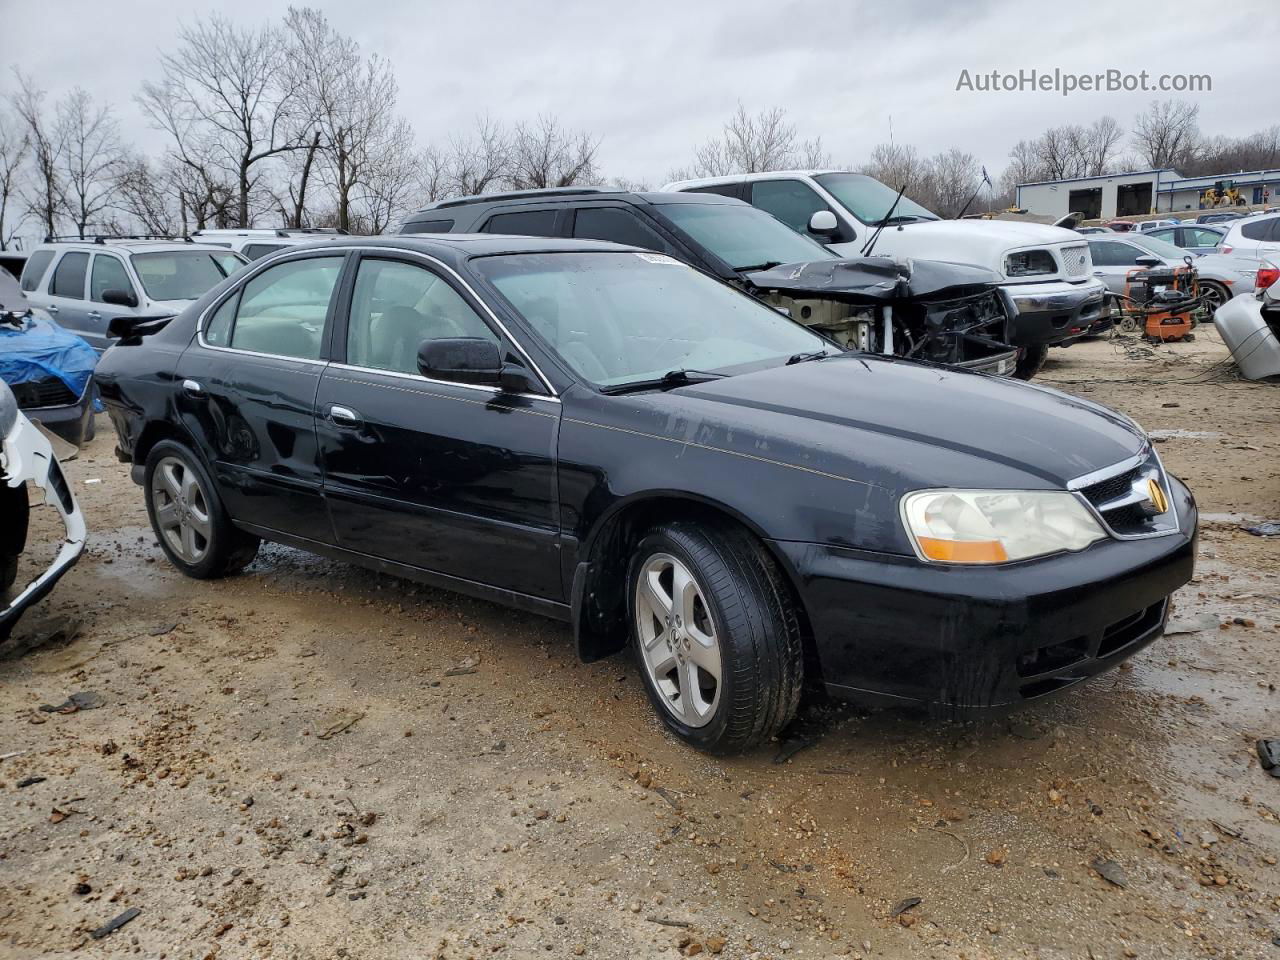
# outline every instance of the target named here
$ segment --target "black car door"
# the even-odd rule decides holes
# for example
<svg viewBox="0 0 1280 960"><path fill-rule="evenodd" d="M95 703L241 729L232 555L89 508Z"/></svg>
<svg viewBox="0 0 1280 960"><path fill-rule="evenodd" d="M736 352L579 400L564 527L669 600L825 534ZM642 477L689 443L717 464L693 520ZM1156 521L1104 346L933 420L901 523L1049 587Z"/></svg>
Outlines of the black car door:
<svg viewBox="0 0 1280 960"><path fill-rule="evenodd" d="M564 598L559 563L555 458L560 402L550 395L506 394L494 388L427 379L418 372L416 359L423 340L476 336L497 342L504 353L518 357L516 345L453 272L427 256L368 251L361 255L334 333L334 361L323 371L315 407L325 495L340 547L459 579L554 601Z"/></svg>
<svg viewBox="0 0 1280 960"><path fill-rule="evenodd" d="M205 314L197 340L183 353L177 369L178 410L216 476L223 501L234 520L266 529L331 544L332 533L321 495L321 479L313 416L315 396L325 362L324 343L345 255L328 252L295 256L262 269Z"/></svg>

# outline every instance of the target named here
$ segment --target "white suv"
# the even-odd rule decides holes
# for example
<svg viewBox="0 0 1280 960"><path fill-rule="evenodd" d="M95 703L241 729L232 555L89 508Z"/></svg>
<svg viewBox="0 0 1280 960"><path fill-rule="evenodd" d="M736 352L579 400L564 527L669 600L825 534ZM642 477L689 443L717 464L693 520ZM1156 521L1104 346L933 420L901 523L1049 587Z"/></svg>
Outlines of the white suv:
<svg viewBox="0 0 1280 960"><path fill-rule="evenodd" d="M347 234L336 228L306 228L294 229L252 228L215 228L194 231L190 236L199 242L226 247L240 253L251 262L285 247L307 243L330 236Z"/></svg>
<svg viewBox="0 0 1280 960"><path fill-rule="evenodd" d="M1231 221L1226 234L1222 240L1219 252L1274 260L1280 263L1280 213L1257 215ZM1229 226L1224 223L1219 226Z"/></svg>
<svg viewBox="0 0 1280 960"><path fill-rule="evenodd" d="M86 340L99 354L109 346L108 327L117 317L157 317L174 315L247 262L240 254L224 248L176 240L98 237L91 239L53 239L33 249L22 272L21 286L31 304L47 311L62 327Z"/></svg>

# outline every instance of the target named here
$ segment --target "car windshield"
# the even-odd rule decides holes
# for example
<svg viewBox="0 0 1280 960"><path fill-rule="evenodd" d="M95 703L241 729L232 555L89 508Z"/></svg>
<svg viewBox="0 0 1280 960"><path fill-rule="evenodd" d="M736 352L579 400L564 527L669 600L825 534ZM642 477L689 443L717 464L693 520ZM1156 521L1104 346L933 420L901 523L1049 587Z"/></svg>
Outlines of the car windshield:
<svg viewBox="0 0 1280 960"><path fill-rule="evenodd" d="M696 242L736 270L762 269L779 264L838 258L835 254L820 244L796 232L776 218L751 206L735 203L697 203L675 202L662 205L662 214Z"/></svg>
<svg viewBox="0 0 1280 960"><path fill-rule="evenodd" d="M1155 255L1165 259L1182 260L1188 255L1187 251L1178 247L1174 244L1149 235L1135 233L1130 235L1127 240L1132 243L1142 247Z"/></svg>
<svg viewBox="0 0 1280 960"><path fill-rule="evenodd" d="M868 176L849 173L818 174L813 178L863 223L875 225L887 216L897 196L897 191ZM894 210L893 222L906 222L916 220L939 220L937 216L927 209L911 200L904 194Z"/></svg>
<svg viewBox="0 0 1280 960"><path fill-rule="evenodd" d="M475 267L565 362L584 379L602 388L655 380L673 371L735 373L785 362L796 355L819 352L838 353L838 349L802 326L752 298L668 256L655 253L569 252L504 255L473 260Z"/></svg>
<svg viewBox="0 0 1280 960"><path fill-rule="evenodd" d="M197 299L226 277L237 271L245 261L233 252L190 250L133 254L130 258L149 298L160 301Z"/></svg>

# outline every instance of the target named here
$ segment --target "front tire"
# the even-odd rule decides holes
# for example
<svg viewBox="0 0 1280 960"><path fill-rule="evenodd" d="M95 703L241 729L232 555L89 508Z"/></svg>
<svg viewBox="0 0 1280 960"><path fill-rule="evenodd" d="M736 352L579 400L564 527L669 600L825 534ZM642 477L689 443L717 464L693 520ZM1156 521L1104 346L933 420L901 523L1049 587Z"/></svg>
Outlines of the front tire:
<svg viewBox="0 0 1280 960"><path fill-rule="evenodd" d="M1017 379L1029 381L1041 370L1047 358L1049 348L1047 344L1036 344L1019 349L1015 369L1013 376Z"/></svg>
<svg viewBox="0 0 1280 960"><path fill-rule="evenodd" d="M655 527L640 541L628 569L628 597L632 644L649 699L669 729L692 746L713 753L733 753L754 748L777 734L796 715L803 678L803 656L797 615L777 564L747 532L725 526L678 522Z"/></svg>
<svg viewBox="0 0 1280 960"><path fill-rule="evenodd" d="M144 481L147 509L153 530L163 551L172 564L185 574L196 579L214 579L238 572L255 558L260 539L235 528L225 510L212 480L197 456L181 443L161 440L147 456Z"/></svg>
<svg viewBox="0 0 1280 960"><path fill-rule="evenodd" d="M1200 284L1205 305L1210 317L1231 299L1231 294L1225 286L1215 281L1209 281L1201 280Z"/></svg>

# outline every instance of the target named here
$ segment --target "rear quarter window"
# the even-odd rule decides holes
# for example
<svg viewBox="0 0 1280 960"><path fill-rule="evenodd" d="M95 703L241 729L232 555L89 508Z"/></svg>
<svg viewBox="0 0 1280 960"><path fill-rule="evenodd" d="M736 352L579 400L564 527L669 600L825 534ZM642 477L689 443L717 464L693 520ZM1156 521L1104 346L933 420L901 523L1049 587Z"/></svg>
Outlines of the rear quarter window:
<svg viewBox="0 0 1280 960"><path fill-rule="evenodd" d="M22 273L21 280L21 289L28 292L36 290L54 256L54 250L38 250L30 256Z"/></svg>
<svg viewBox="0 0 1280 960"><path fill-rule="evenodd" d="M401 233L410 234L433 233L449 233L452 229L455 221L451 219L437 219L411 222L405 223Z"/></svg>
<svg viewBox="0 0 1280 960"><path fill-rule="evenodd" d="M556 236L556 210L538 210L496 214L487 221L481 232L495 234L548 237Z"/></svg>
<svg viewBox="0 0 1280 960"><path fill-rule="evenodd" d="M1276 225L1280 223L1280 218L1269 218L1250 221L1247 221L1241 225L1241 233L1244 238L1259 241L1265 241L1277 238Z"/></svg>

